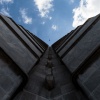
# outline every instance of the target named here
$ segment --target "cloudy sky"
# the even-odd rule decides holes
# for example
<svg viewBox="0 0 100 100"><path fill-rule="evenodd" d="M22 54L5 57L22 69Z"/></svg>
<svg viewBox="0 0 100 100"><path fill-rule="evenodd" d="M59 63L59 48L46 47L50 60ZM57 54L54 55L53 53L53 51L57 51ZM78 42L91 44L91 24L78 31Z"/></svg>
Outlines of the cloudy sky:
<svg viewBox="0 0 100 100"><path fill-rule="evenodd" d="M100 14L100 0L0 0L0 13L7 16L11 17L15 22L23 26L31 32L40 38L48 44L50 45L69 32L79 25L83 24L88 18L97 15L99 12Z"/></svg>

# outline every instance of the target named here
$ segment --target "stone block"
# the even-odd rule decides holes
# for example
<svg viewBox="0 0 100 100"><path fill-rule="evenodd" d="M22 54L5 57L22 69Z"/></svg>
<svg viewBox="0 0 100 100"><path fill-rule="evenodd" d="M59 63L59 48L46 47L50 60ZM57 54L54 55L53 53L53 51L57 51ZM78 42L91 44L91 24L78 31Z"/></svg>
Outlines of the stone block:
<svg viewBox="0 0 100 100"><path fill-rule="evenodd" d="M67 44L77 33L81 28L81 26L80 26L78 27L74 30L73 31L72 33L64 42L57 50L56 52L59 53L61 49L62 51L63 49Z"/></svg>
<svg viewBox="0 0 100 100"><path fill-rule="evenodd" d="M19 25L20 28L24 33L31 41L33 45L35 45L41 52L45 52L44 51L40 46L32 37L23 27Z"/></svg>
<svg viewBox="0 0 100 100"><path fill-rule="evenodd" d="M63 99L66 100L81 100L79 99L78 98L78 97L74 91L72 92L71 92L63 96Z"/></svg>
<svg viewBox="0 0 100 100"><path fill-rule="evenodd" d="M8 55L11 59L13 59L14 62L26 73L28 73L33 66L34 66L37 61L37 59L29 50L23 43L20 39L21 38L16 37L16 35L12 32L13 31L9 29L1 19L0 22L0 34L1 32L0 37L0 46Z"/></svg>
<svg viewBox="0 0 100 100"><path fill-rule="evenodd" d="M78 44L74 44L76 45L64 56L62 60L66 66L67 66L70 71L70 72L74 72L85 60L86 59L91 55L100 44L100 34L99 36L100 28L99 27L100 23L100 19L92 28L91 30L90 30L81 38L80 39L77 43Z"/></svg>
<svg viewBox="0 0 100 100"><path fill-rule="evenodd" d="M66 94L74 90L75 90L75 88L73 84L71 83L61 86L61 89L62 95Z"/></svg>
<svg viewBox="0 0 100 100"><path fill-rule="evenodd" d="M16 33L17 34L22 38L24 42L26 42L29 47L40 57L42 54L41 53L32 43L27 37L26 35L25 37L25 35L20 29L17 24L16 24L9 18L1 15L3 19L13 28ZM9 24L9 23L10 23L11 24Z"/></svg>
<svg viewBox="0 0 100 100"><path fill-rule="evenodd" d="M77 81L81 88L84 90L85 94L87 94L87 95L89 98L94 100L95 96L94 97L95 91L99 91L100 81L100 65L99 67L100 61L100 50L98 49L97 51L99 52L95 52L95 53L87 62L85 66L87 68L85 70L79 73Z"/></svg>
<svg viewBox="0 0 100 100"><path fill-rule="evenodd" d="M98 99L100 99L100 84L91 95L92 99L100 100Z"/></svg>
<svg viewBox="0 0 100 100"><path fill-rule="evenodd" d="M48 60L46 66L47 67L52 68L53 66L53 64L51 60Z"/></svg>
<svg viewBox="0 0 100 100"><path fill-rule="evenodd" d="M18 100L37 100L37 96L36 95L31 93L27 91L25 93L24 91L20 99Z"/></svg>
<svg viewBox="0 0 100 100"><path fill-rule="evenodd" d="M0 88L0 100L4 100L3 99L6 94L6 91L1 87Z"/></svg>
<svg viewBox="0 0 100 100"><path fill-rule="evenodd" d="M55 80L53 76L54 75L47 75L45 79L45 86L47 90L52 90L55 86Z"/></svg>
<svg viewBox="0 0 100 100"><path fill-rule="evenodd" d="M53 74L52 69L53 68L46 68L45 72L46 70L46 75L52 75Z"/></svg>
<svg viewBox="0 0 100 100"><path fill-rule="evenodd" d="M97 89L98 85L100 85L100 69L99 69L93 73L84 84L89 91L92 92L96 87Z"/></svg>
<svg viewBox="0 0 100 100"><path fill-rule="evenodd" d="M65 44L65 46L58 54L60 57L70 48L81 35L85 32L86 33L85 31L88 29L89 31L88 27L92 27L94 25L90 25L99 17L99 15L90 19L84 24L79 32L77 32L77 33L67 44L66 46ZM65 55L64 54L64 56L65 56Z"/></svg>
<svg viewBox="0 0 100 100"><path fill-rule="evenodd" d="M50 97L51 99L56 98L60 96L61 96L61 91L60 87L55 87L52 91L50 95Z"/></svg>
<svg viewBox="0 0 100 100"><path fill-rule="evenodd" d="M43 97L39 96L38 95L37 100L49 100Z"/></svg>

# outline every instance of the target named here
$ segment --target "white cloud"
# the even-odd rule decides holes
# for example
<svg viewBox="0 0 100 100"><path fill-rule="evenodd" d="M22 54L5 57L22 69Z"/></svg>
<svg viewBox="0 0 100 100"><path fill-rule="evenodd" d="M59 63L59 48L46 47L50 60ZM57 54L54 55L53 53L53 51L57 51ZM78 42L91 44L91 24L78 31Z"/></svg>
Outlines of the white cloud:
<svg viewBox="0 0 100 100"><path fill-rule="evenodd" d="M26 9L20 9L20 11L18 12L20 12L24 23L27 24L32 24L32 19L33 18L29 17L28 18L27 11Z"/></svg>
<svg viewBox="0 0 100 100"><path fill-rule="evenodd" d="M43 20L42 24L44 25L45 23Z"/></svg>
<svg viewBox="0 0 100 100"><path fill-rule="evenodd" d="M87 19L96 15L100 13L100 0L81 0L80 3L79 7L73 9L74 16L73 17L74 21L73 19L73 27L77 27L79 25L83 24Z"/></svg>
<svg viewBox="0 0 100 100"><path fill-rule="evenodd" d="M40 13L41 18L42 17L44 17L48 18L49 16L50 11L54 11L53 10L52 6L53 7L52 1L53 3L53 0L34 0L35 4L37 7Z"/></svg>
<svg viewBox="0 0 100 100"><path fill-rule="evenodd" d="M49 20L52 20L52 17L49 17Z"/></svg>
<svg viewBox="0 0 100 100"><path fill-rule="evenodd" d="M74 4L74 0L70 0L72 4L73 2Z"/></svg>
<svg viewBox="0 0 100 100"><path fill-rule="evenodd" d="M10 12L9 14L9 9L7 8L8 9L2 8L0 12L0 13L9 17L11 17Z"/></svg>
<svg viewBox="0 0 100 100"><path fill-rule="evenodd" d="M57 26L56 25L52 25L52 27L50 27L54 30L57 30Z"/></svg>
<svg viewBox="0 0 100 100"><path fill-rule="evenodd" d="M13 0L0 0L0 4L7 3L13 3Z"/></svg>

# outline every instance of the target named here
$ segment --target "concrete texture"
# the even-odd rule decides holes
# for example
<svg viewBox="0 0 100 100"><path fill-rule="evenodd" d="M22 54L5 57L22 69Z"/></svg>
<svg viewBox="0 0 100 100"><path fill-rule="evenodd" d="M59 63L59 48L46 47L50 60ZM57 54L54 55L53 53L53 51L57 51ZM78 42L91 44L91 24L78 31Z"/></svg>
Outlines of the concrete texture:
<svg viewBox="0 0 100 100"><path fill-rule="evenodd" d="M12 94L13 96L13 94L21 84L23 80L23 78L20 74L20 72L16 72L19 70L17 69L16 68L18 67L9 59L9 57L4 53L5 52L0 49L0 100L7 100L9 97L9 100ZM15 65L16 67L14 68L13 68Z"/></svg>
<svg viewBox="0 0 100 100"><path fill-rule="evenodd" d="M19 25L20 29L23 31L26 36L27 38L28 36L28 39L32 42L33 46L34 44L35 46L39 51L43 53L44 51L36 42L32 37L32 35L31 37L28 33L23 27ZM39 53L38 51L37 54ZM40 54L39 56L41 56ZM34 48L33 49L34 51ZM36 51L37 51L37 50L36 49Z"/></svg>
<svg viewBox="0 0 100 100"><path fill-rule="evenodd" d="M29 75L29 80L27 84L21 93L17 94L19 95L14 99L15 100L17 99L18 100L23 100L25 99L21 99L25 97L27 98L26 100L32 100L34 96L34 100L61 100L59 99L64 100L68 100L66 99L73 100L82 100L82 98L81 97L85 98L83 100L87 100L82 93L81 95L81 92L76 88L72 82L71 77L71 75L64 65L62 64L52 50L52 63L54 63L53 71L54 81L55 79L55 84L53 89L49 91L49 90L45 88L45 82L46 72L46 68L45 63L46 63L48 59L47 60L48 53L48 49L46 52L40 60L40 62L36 65L35 69L33 69ZM45 61L45 62L42 60L44 57ZM58 63L55 63L55 61L57 62L58 60ZM19 96L19 99L18 98Z"/></svg>
<svg viewBox="0 0 100 100"><path fill-rule="evenodd" d="M13 34L11 30L0 20L0 34L1 32L0 37L0 45L3 50L13 59L14 59L14 60L18 65L19 66L23 69L21 70L24 70L26 73L29 72L30 69L34 66L37 61L37 58L33 55L32 54L25 46L24 44L23 46L23 42L22 42L17 38L15 34Z"/></svg>
<svg viewBox="0 0 100 100"><path fill-rule="evenodd" d="M100 14L96 16L87 20L86 23L81 26L80 26L74 30L73 31L69 38L67 38L60 46L60 40L59 40L55 43L52 46L61 61L66 67L72 75L72 79L75 85L76 86L86 95L89 100L99 100L100 96L100 65L99 67L100 61L100 34L99 36L100 30ZM59 46L57 47L56 48L56 43ZM65 99L67 100L67 98Z"/></svg>
<svg viewBox="0 0 100 100"><path fill-rule="evenodd" d="M87 34L86 34L81 38L79 38L81 39L77 41L79 42L75 45L74 46L63 58L64 59L62 59L66 66L68 66L69 70L72 72L74 72L89 55L100 45L100 35L99 34L100 30L99 26L100 24L100 20L98 20L96 24L93 26L92 25L92 29L87 32Z"/></svg>
<svg viewBox="0 0 100 100"><path fill-rule="evenodd" d="M100 34L99 36L100 30L100 15L95 16L97 17L90 18L87 22L73 30L68 34L67 34L56 42L50 47L44 42L27 30L21 26L16 24L11 18L0 15L0 81L0 100L99 100L100 98L100 43Z"/></svg>
<svg viewBox="0 0 100 100"><path fill-rule="evenodd" d="M31 41L24 35L26 34L19 29L21 28L18 28L18 24L17 26L13 21L12 22L10 18L3 16L2 17L11 27L12 29L13 27L13 29L20 37L21 39L22 37L23 41L25 41L27 44L37 56L41 56L41 52L34 46L36 45L33 45ZM11 24L9 24L9 23L10 23Z"/></svg>
<svg viewBox="0 0 100 100"><path fill-rule="evenodd" d="M84 90L85 91L86 91L88 97L92 99L96 98L95 99L98 100L100 99L96 99L99 98L100 86L100 79L99 81L100 77L100 69L99 65L100 61L100 49L97 49L99 50L95 53L97 54L94 54L95 58L94 60L93 57L90 57L90 58L87 63L86 66L86 70L82 72L80 72L79 76L78 74L78 79L77 80L80 85Z"/></svg>
<svg viewBox="0 0 100 100"><path fill-rule="evenodd" d="M85 33L86 35L86 30L90 31L89 30L91 26L92 27L94 25L90 25L99 17L99 15L95 17L88 20L81 28L79 32L77 32L77 33L67 44L58 54L60 57L66 54L63 54L76 42L74 41L78 41L77 40L81 35ZM75 34L75 33L74 32L74 34Z"/></svg>

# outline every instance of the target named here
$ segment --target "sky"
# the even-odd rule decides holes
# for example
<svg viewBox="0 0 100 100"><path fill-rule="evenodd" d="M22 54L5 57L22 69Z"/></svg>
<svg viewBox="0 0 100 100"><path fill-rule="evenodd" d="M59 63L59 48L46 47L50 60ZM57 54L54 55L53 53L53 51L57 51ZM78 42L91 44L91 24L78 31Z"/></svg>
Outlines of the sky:
<svg viewBox="0 0 100 100"><path fill-rule="evenodd" d="M12 18L17 24L21 25L25 28L31 32L35 35L37 36L49 45L51 45L59 39L70 32L70 31L74 29L78 26L82 24L89 18L95 16L100 13L100 0L0 0L0 13L7 16Z"/></svg>

